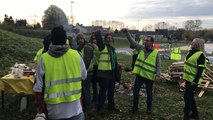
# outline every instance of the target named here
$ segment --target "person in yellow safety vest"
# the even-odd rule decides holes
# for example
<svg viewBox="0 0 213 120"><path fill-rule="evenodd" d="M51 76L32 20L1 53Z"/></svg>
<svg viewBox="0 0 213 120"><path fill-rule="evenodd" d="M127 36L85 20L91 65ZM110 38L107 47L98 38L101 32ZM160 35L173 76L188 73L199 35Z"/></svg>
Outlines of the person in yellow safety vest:
<svg viewBox="0 0 213 120"><path fill-rule="evenodd" d="M104 108L104 104L106 99L106 95L107 95L108 101L108 109L112 111L116 111L120 112L120 109L116 108L114 99L114 95L115 83L117 76L116 77L117 65L117 56L115 52L115 48L111 45L113 45L113 38L112 34L108 33L104 36L104 41L103 41L100 30L96 30L95 32L95 36L96 38L98 49L99 47L100 54L98 66L97 77L98 77L97 80L99 84L99 90L97 108L99 114L104 114L103 110Z"/></svg>
<svg viewBox="0 0 213 120"><path fill-rule="evenodd" d="M137 58L138 54L138 52L134 47L130 45L130 48L133 49L132 52L132 59L131 70L133 70L135 62ZM140 34L139 33L135 35L135 41L141 45L143 45L143 39L140 38Z"/></svg>
<svg viewBox="0 0 213 120"><path fill-rule="evenodd" d="M136 42L134 40L127 29L123 29L122 31L126 34L127 38L132 46L136 48L139 53L138 57L134 66L133 73L137 74L136 75L133 92L133 108L132 112L134 113L138 111L138 106L139 92L141 87L144 83L146 84L147 100L147 113L150 114L151 114L152 102L152 92L154 80L159 80L160 78L160 59L159 55L158 50L154 49L153 46L154 41L153 37L149 36L147 36L144 40L144 46L139 44Z"/></svg>
<svg viewBox="0 0 213 120"><path fill-rule="evenodd" d="M93 50L93 56L90 63L88 70L88 73L87 80L91 82L92 83L93 95L92 102L97 102L98 95L97 84L97 76L96 78L98 66L99 55L99 51L96 40L94 31L91 35L90 39L87 45L90 46L92 46ZM90 89L90 85L88 84L87 84L87 88L86 86L88 93ZM89 57L89 53L86 53L86 51L90 51L85 49L85 53L88 54ZM91 47L87 47L85 48L89 48ZM90 94L91 93L87 94L90 95Z"/></svg>
<svg viewBox="0 0 213 120"><path fill-rule="evenodd" d="M85 65L82 58L76 50L70 49L68 45L66 45L66 33L63 29L59 27L55 27L51 32L51 43L53 43L49 46L49 50L46 53L42 54L41 58L39 62L35 77L36 79L33 89L35 93L36 104L37 108L39 114L46 113L48 119L55 119L59 120L63 119L67 119L84 120L84 114L82 108L80 99L81 95L81 88L82 90L81 81L86 79L87 73ZM47 111L44 110L47 109Z"/></svg>
<svg viewBox="0 0 213 120"><path fill-rule="evenodd" d="M52 36L48 35L44 37L43 44L43 48L39 49L37 53L36 54L35 58L34 56L34 61L38 64L40 58L42 54L48 51L49 46L51 42L50 37Z"/></svg>
<svg viewBox="0 0 213 120"><path fill-rule="evenodd" d="M181 60L181 52L180 48L173 48L170 59L173 60Z"/></svg>
<svg viewBox="0 0 213 120"><path fill-rule="evenodd" d="M90 111L91 109L91 103L90 86L90 82L92 81L94 72L94 66L98 64L97 62L98 58L98 51L99 53L98 46L97 48L95 37L93 32L91 36L91 37L88 43L84 38L83 34L78 34L77 37L77 43L79 46L77 50L78 50L82 57L86 66L87 71L88 71L87 75L87 79L84 83L83 81L83 93L82 91L83 97L83 109L86 111Z"/></svg>
<svg viewBox="0 0 213 120"><path fill-rule="evenodd" d="M197 87L202 81L202 79L204 75L206 64L206 57L204 54L204 45L205 41L204 40L199 38L195 38L192 42L191 45L191 49L187 55L185 59L184 65L184 69L183 78L186 82L185 85L186 88L184 96L184 101L185 105L184 110L184 120L189 120L190 118L197 119L198 119L198 113L196 103L194 97L194 92ZM190 113L191 111L191 115Z"/></svg>
<svg viewBox="0 0 213 120"><path fill-rule="evenodd" d="M38 50L35 57L34 58L34 62L38 63L44 49L43 46L42 48Z"/></svg>

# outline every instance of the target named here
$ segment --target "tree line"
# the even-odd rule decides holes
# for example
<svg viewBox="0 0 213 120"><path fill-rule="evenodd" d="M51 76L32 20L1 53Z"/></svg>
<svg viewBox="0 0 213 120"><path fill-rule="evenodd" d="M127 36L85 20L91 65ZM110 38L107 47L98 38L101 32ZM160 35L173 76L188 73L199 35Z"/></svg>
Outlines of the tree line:
<svg viewBox="0 0 213 120"><path fill-rule="evenodd" d="M44 16L42 16L42 21L40 25L40 23L36 23L32 25L29 25L26 19L18 19L14 20L12 16L8 16L6 13L5 16L4 21L1 23L0 21L0 26L1 28L10 29L20 29L18 28L27 29L39 29L50 30L56 26L60 25L67 26L74 26L68 24L69 17L64 13L62 9L54 5L50 5L44 12ZM184 29L178 29L177 26L171 25L167 22L159 22L155 24L154 25L154 26L149 24L143 27L142 31L149 31L159 29L166 29L171 32L170 36L174 36L175 34L175 38L179 40L186 39L190 40L194 38L195 37L201 37L207 40L213 41L213 30L211 29L202 29L202 21L200 20L188 20L183 23L184 25ZM108 28L112 31L117 31L123 28L136 29L134 26L129 26L122 22L118 21L94 20L96 21L92 21L92 25L95 26L101 26L104 28ZM75 23L78 24L80 23Z"/></svg>

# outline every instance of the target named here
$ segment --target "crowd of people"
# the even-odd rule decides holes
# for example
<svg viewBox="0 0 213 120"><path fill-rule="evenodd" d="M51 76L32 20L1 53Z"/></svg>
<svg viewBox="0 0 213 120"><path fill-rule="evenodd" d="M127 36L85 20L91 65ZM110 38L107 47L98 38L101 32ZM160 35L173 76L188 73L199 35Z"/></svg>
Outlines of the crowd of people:
<svg viewBox="0 0 213 120"><path fill-rule="evenodd" d="M107 98L108 104L107 109L112 111L121 112L121 110L117 107L123 107L116 105L114 97L115 83L117 77L118 65L117 57L113 43L114 42L113 35L114 34L108 33L102 39L102 34L100 30L97 30L92 33L90 39L87 41L82 33L77 34L75 38L66 36L66 31L60 26L53 28L50 35L46 36L43 43L44 47L38 51L34 59L38 67L35 76L35 83L33 89L35 93L36 101L36 105L38 113L45 113L47 120L59 120L63 119L68 120L84 120L84 112L88 112L92 111L95 103L95 108L100 115L104 113L104 105ZM127 29L122 29L123 32L126 36L130 44L130 46L133 50L132 65L131 69L134 74L136 74L133 91L133 105L131 110L132 114L138 112L139 96L139 92L142 85L146 84L147 102L147 114L152 114L152 104L153 96L152 98L154 80L160 80L160 59L158 50L153 47L154 39L152 36L146 36L143 41L138 33L134 39ZM196 104L193 93L197 86L201 83L204 72L204 69L206 65L205 61L204 46L203 39L198 38L193 40L191 45L191 49L185 59L184 72L183 77L186 81L186 91L184 95L184 101L185 103L183 120L188 120L191 118L198 118L198 113ZM74 46L75 39L77 44L76 49ZM92 85L92 95L90 88Z"/></svg>

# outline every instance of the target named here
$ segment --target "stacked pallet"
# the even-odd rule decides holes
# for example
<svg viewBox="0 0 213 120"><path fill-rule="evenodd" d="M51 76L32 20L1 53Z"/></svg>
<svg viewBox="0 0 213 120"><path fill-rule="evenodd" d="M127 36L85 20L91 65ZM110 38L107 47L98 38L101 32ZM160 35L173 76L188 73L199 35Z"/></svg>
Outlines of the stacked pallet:
<svg viewBox="0 0 213 120"><path fill-rule="evenodd" d="M184 70L184 62L175 62L173 63L168 68L168 73L161 73L161 79L162 79L173 82L177 82L179 86L180 90L180 91L184 91L185 87L185 82L182 78ZM212 64L207 67L206 68L205 75L204 75L202 83L197 87L201 88L201 93L200 91L199 97L201 97L207 88L209 89L213 89L213 66Z"/></svg>
<svg viewBox="0 0 213 120"><path fill-rule="evenodd" d="M209 89L213 89L213 71L212 64L208 67L206 67L205 75L204 75L202 83L197 87L200 87L201 89L201 91L198 96L201 97L202 97L202 96L207 88Z"/></svg>
<svg viewBox="0 0 213 120"><path fill-rule="evenodd" d="M168 73L171 77L171 81L177 82L180 88L180 91L183 91L185 85L185 81L183 80L182 79L183 74L184 70L184 62L175 62L171 64L168 68Z"/></svg>

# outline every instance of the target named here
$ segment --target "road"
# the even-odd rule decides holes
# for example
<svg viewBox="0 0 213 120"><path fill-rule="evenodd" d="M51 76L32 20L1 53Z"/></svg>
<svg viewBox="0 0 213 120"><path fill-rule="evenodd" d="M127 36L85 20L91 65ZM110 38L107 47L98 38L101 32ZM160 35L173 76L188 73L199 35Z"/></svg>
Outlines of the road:
<svg viewBox="0 0 213 120"><path fill-rule="evenodd" d="M129 55L131 55L132 51L132 49L128 48L116 48L116 53L121 53ZM205 44L205 49L208 49L206 48L213 50L213 44ZM179 48L182 50L190 50L190 45L188 46L183 46ZM160 51L163 51L165 49L160 49Z"/></svg>

